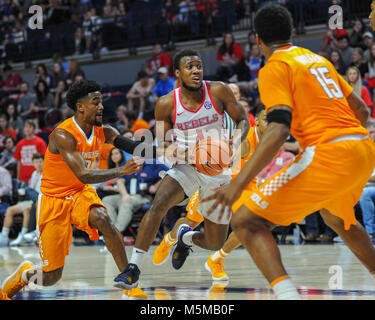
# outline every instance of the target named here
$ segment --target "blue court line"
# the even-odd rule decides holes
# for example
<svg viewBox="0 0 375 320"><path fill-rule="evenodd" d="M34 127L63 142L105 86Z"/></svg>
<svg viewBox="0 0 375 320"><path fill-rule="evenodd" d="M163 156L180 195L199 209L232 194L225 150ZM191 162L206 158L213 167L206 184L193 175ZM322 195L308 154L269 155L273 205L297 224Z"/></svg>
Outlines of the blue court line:
<svg viewBox="0 0 375 320"><path fill-rule="evenodd" d="M99 295L99 294L103 295L121 291L118 289L60 289L58 290L44 289L39 291L34 291L20 292L12 299L17 300L51 300L65 298L80 297L87 300L91 296ZM298 290L301 295L322 295L345 296L365 296L363 295L375 296L375 290L336 290L322 289L304 288ZM181 286L182 287L162 286L158 287L147 287L141 288L147 292L153 292L157 289L163 289L172 293L178 291L184 291L188 290L193 292L196 291L207 291L211 288L203 287L194 288ZM224 288L224 293L233 293L254 294L258 293L265 294L271 294L272 290L269 288L230 288Z"/></svg>

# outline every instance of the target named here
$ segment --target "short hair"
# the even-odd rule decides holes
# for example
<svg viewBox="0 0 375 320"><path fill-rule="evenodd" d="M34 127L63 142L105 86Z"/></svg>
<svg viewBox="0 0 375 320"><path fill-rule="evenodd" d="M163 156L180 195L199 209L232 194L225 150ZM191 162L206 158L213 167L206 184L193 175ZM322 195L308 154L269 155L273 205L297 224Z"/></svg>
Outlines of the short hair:
<svg viewBox="0 0 375 320"><path fill-rule="evenodd" d="M32 161L35 160L39 159L43 159L44 161L44 157L43 154L38 153L34 153L32 157Z"/></svg>
<svg viewBox="0 0 375 320"><path fill-rule="evenodd" d="M148 76L147 72L144 70L140 70L137 75L138 77L138 79L140 79L144 78Z"/></svg>
<svg viewBox="0 0 375 320"><path fill-rule="evenodd" d="M293 19L291 13L287 9L280 5L274 4L269 4L271 5L266 5L259 9L256 14L254 20L254 27L256 32L265 45L269 46L275 43L288 41L291 39L293 27Z"/></svg>
<svg viewBox="0 0 375 320"><path fill-rule="evenodd" d="M78 100L88 95L90 92L101 91L102 88L100 84L94 80L89 80L83 79L85 80L78 81L73 83L70 87L67 93L66 99L68 107L69 107L76 112L77 108L76 104Z"/></svg>
<svg viewBox="0 0 375 320"><path fill-rule="evenodd" d="M179 51L175 54L175 55L173 59L173 65L174 71L180 69L180 62L183 57L194 56L198 56L200 59L201 57L198 51L191 49L184 49Z"/></svg>
<svg viewBox="0 0 375 320"><path fill-rule="evenodd" d="M36 129L36 125L34 121L31 119L27 119L26 121L25 119L24 126L27 124L31 126L35 129Z"/></svg>

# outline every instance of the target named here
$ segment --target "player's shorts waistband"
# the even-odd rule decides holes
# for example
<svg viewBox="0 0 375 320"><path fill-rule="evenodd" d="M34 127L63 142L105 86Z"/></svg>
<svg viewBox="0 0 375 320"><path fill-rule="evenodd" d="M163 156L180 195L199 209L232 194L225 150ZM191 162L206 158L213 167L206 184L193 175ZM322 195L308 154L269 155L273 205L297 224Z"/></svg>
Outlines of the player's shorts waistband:
<svg viewBox="0 0 375 320"><path fill-rule="evenodd" d="M333 139L327 142L328 143L343 141L347 141L364 140L368 138L370 136L366 135L345 135Z"/></svg>

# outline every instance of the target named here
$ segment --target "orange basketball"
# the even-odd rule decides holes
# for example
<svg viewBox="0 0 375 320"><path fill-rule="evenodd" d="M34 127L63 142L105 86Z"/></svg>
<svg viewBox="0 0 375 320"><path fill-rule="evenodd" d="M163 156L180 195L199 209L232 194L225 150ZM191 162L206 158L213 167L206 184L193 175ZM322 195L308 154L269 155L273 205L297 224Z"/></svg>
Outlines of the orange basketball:
<svg viewBox="0 0 375 320"><path fill-rule="evenodd" d="M218 175L222 173L224 169L228 168L231 164L231 160L233 152L228 142L215 138L210 137L203 140L198 141L196 145L195 156L195 168L197 171L207 175L212 176Z"/></svg>

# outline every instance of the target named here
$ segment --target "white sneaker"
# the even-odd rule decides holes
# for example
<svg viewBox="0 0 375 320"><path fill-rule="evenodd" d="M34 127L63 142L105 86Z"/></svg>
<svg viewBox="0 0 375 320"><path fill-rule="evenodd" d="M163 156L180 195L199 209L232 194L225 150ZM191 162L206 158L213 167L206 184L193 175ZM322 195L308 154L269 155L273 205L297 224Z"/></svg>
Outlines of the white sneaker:
<svg viewBox="0 0 375 320"><path fill-rule="evenodd" d="M4 247L8 246L8 241L9 243L8 237L4 237L3 235L0 235L0 247Z"/></svg>
<svg viewBox="0 0 375 320"><path fill-rule="evenodd" d="M344 241L340 236L336 236L333 240L334 242L343 243L344 243Z"/></svg>
<svg viewBox="0 0 375 320"><path fill-rule="evenodd" d="M25 244L29 243L24 239L24 235L23 234L19 234L17 238L9 243L10 246L20 246L24 244Z"/></svg>
<svg viewBox="0 0 375 320"><path fill-rule="evenodd" d="M37 239L35 231L31 231L31 232L24 234L23 238L26 242L31 243L37 242L36 241Z"/></svg>

